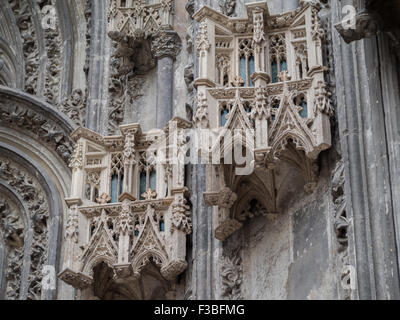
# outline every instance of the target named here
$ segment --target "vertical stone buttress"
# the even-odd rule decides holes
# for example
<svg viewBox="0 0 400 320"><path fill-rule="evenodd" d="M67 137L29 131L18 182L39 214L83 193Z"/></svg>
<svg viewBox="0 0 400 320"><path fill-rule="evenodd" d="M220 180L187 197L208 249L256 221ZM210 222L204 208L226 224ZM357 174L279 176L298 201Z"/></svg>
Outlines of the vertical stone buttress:
<svg viewBox="0 0 400 320"><path fill-rule="evenodd" d="M382 77L382 59L381 42L385 39L385 35L373 36L368 38L358 37L356 29L354 33L354 43L346 44L337 31L333 30L332 35L335 64L339 131L344 157L345 175L346 179L345 188L348 218L353 221L355 238L349 237L349 246L354 246L355 256L352 262L356 270L357 288L355 298L364 299L400 299L398 261L394 221L395 216L393 186L390 167L392 155L388 149L385 112L392 107L385 99L385 84ZM349 1L345 3L335 0L331 2L333 26L339 24L342 18L342 7L349 4L355 6L358 12L365 8L364 1ZM365 23L359 32L365 35ZM398 97L398 91L391 94Z"/></svg>

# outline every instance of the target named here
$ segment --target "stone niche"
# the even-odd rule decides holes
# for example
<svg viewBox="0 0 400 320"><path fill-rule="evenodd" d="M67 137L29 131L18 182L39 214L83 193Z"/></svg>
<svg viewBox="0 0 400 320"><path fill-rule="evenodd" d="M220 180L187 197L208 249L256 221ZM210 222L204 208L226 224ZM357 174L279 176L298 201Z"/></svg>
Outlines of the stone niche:
<svg viewBox="0 0 400 320"><path fill-rule="evenodd" d="M319 5L302 1L299 8L293 11L277 15L270 15L267 2L261 2L246 4L247 18L229 17L207 6L203 6L193 16L199 25L196 43L198 58L198 77L195 81L198 107L194 116L194 122L201 138L200 152L207 171L206 191L204 195L207 204L214 207L214 222L216 239L224 240L241 227L246 219L259 215L272 216L280 212L279 201L295 195L298 182L293 176L300 176L306 192L314 192L318 179L318 157L320 152L331 148L330 117L332 113L330 94L324 79L325 69L322 57L322 44L324 33L318 17ZM247 171L234 154L246 154Z"/></svg>
<svg viewBox="0 0 400 320"><path fill-rule="evenodd" d="M84 296L111 299L174 298L175 278L186 269L186 237L192 230L190 215L191 208L187 202L188 191L185 185L181 145L182 131L191 127L191 123L179 118L173 118L164 129L157 129L143 133L139 124L131 124L120 126L121 136L104 136L84 128L79 128L73 132L72 139L77 142L70 165L72 169L72 183L70 197L66 200L69 210L65 233L66 246L63 267L59 277L70 285L83 290ZM141 292L140 287L146 287L147 292ZM170 141L178 142L173 145Z"/></svg>

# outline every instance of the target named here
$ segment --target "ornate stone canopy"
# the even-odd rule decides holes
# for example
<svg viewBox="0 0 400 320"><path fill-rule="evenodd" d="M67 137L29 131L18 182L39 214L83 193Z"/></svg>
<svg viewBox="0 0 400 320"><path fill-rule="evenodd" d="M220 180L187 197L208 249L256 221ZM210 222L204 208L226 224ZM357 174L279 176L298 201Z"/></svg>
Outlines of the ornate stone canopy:
<svg viewBox="0 0 400 320"><path fill-rule="evenodd" d="M199 132L209 129L212 143L208 134L201 144L201 156L207 164L207 190L204 195L207 203L219 209L215 213L215 234L218 239L224 240L241 227L244 220L253 216L252 209L268 217L279 212L279 186L281 182L276 173L283 174L288 168L284 163L289 163L294 171L298 170L303 177L304 191L312 193L317 184L318 170L317 160L319 153L331 147L330 117L332 113L331 95L325 82L321 45L324 35L318 15L320 5L303 1L297 10L277 15L270 15L267 2L246 4L247 18L232 18L205 5L193 15L199 23L196 45L199 59L198 68L198 79L196 79L198 107L193 119ZM246 166L251 169L244 173L243 163L232 159L232 152L236 156L235 148L247 154ZM242 200L239 189L254 195ZM252 176L246 183L245 175Z"/></svg>
<svg viewBox="0 0 400 320"><path fill-rule="evenodd" d="M58 277L76 288L85 289L94 286L94 271L100 263L105 263L112 272L114 281L134 284L143 276L143 272L149 264L153 264L159 271L164 279L174 282L177 276L186 269L186 235L191 233L190 207L186 200L187 192L184 182L184 165L181 161L172 162L165 152L173 147L166 141L192 125L181 118L174 118L164 130L155 130L145 133L138 124L124 125L120 127L122 136L103 136L84 128L77 129L71 136L76 142L75 151L70 163L73 173L72 185L70 197L66 199L69 209L66 231L66 252L64 258L63 270ZM180 160L182 151L178 148L176 158Z"/></svg>

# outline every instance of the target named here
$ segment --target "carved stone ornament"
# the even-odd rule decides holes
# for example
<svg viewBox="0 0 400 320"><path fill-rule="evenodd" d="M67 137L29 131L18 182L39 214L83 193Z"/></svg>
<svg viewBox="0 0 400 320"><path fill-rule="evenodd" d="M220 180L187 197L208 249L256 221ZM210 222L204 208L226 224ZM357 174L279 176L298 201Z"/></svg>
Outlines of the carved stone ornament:
<svg viewBox="0 0 400 320"><path fill-rule="evenodd" d="M199 24L196 44L198 52L198 77L195 81L197 88L197 110L193 119L201 137L200 129L209 128L215 135L211 142L201 142L199 153L207 163L206 190L204 196L208 205L217 206L214 211L215 238L224 240L241 228L247 219L259 215L273 218L279 210L277 200L283 198L284 189L276 190L275 180L280 169L300 171L304 192L311 193L316 189L319 170L316 164L319 154L331 147L330 118L333 114L331 94L325 81L322 46L325 35L319 16L320 5L311 1L303 1L298 9L283 14L271 15L268 2L246 3L247 16L242 18L229 17L208 6L201 7L193 16ZM268 183L262 185L247 180L248 194L255 194L254 198L243 200L244 195L240 195L240 176L251 176L253 181L260 179ZM238 150L247 155L246 172L242 171L243 166L226 156ZM216 154L221 165L214 168ZM265 196L257 194L262 189ZM213 163L209 164L209 159L213 159Z"/></svg>
<svg viewBox="0 0 400 320"><path fill-rule="evenodd" d="M138 29L134 31L132 35L127 35L122 32L114 31L109 31L109 36L117 45L116 49L114 53L114 57L119 60L119 65L117 68L118 71L117 76L124 76L131 72L135 74L143 75L150 70L155 67L156 63L152 53L150 36L147 36L143 30Z"/></svg>
<svg viewBox="0 0 400 320"><path fill-rule="evenodd" d="M221 259L222 296L229 300L243 300L242 288L241 290L243 279L243 273L241 253L241 248L238 248L228 255L223 255Z"/></svg>
<svg viewBox="0 0 400 320"><path fill-rule="evenodd" d="M209 125L208 109L207 104L207 100L204 93L198 93L198 103L195 116L194 117L193 121L195 122L196 126L196 127L204 129L208 127Z"/></svg>
<svg viewBox="0 0 400 320"><path fill-rule="evenodd" d="M104 193L101 196L95 200L100 204L105 204L110 202L111 201L111 197L108 194Z"/></svg>
<svg viewBox="0 0 400 320"><path fill-rule="evenodd" d="M149 200L154 199L156 198L157 194L156 192L150 189L149 188L146 192L141 195L145 200Z"/></svg>
<svg viewBox="0 0 400 320"><path fill-rule="evenodd" d="M30 219L33 233L32 240L28 248L23 238L25 232L21 216L14 212L10 212L10 206L0 200L0 227L6 236L10 250L8 268L6 271L7 284L6 295L7 299L19 299L20 288L20 283L22 268L22 259L24 255L24 251L29 252L30 266L30 270L28 275L27 292L27 299L32 300L40 300L42 291L41 281L43 276L42 270L47 261L48 233L49 207L45 193L37 178L33 175L25 171L25 169L17 164L13 163L8 159L0 158L0 179L4 180L12 190L19 194L29 210L29 214L28 219Z"/></svg>
<svg viewBox="0 0 400 320"><path fill-rule="evenodd" d="M23 102L18 103L5 97L0 97L0 123L3 125L14 128L18 130L24 130L28 132L58 154L65 163L69 164L73 150L73 143L69 136L70 132L68 130L52 117L38 112L33 108Z"/></svg>
<svg viewBox="0 0 400 320"><path fill-rule="evenodd" d="M175 229L181 230L187 234L191 234L192 230L192 224L190 216L191 212L190 211L190 207L191 206L187 205L187 200L181 196L179 196L172 205L173 218L172 219L173 226L172 231Z"/></svg>
<svg viewBox="0 0 400 320"><path fill-rule="evenodd" d="M211 46L210 45L208 38L207 24L204 22L203 22L199 24L196 42L196 45L198 50L209 50L207 49Z"/></svg>
<svg viewBox="0 0 400 320"><path fill-rule="evenodd" d="M336 261L338 273L337 278L338 276L340 282L339 291L342 300L350 300L352 291L351 289L354 285L350 280L355 279L355 275L350 275L350 272L354 272L355 268L350 266L349 251L349 234L352 223L348 217L346 208L347 204L344 190L345 186L345 175L344 170L345 168L343 160L339 160L332 174L332 198L334 206L334 227L337 250Z"/></svg>
<svg viewBox="0 0 400 320"><path fill-rule="evenodd" d="M168 135L178 134L177 152L180 159L185 144L180 133L185 129L191 127L191 123L181 118L175 118L169 123L167 132L160 130L146 133L142 131L139 124L126 124L119 127L122 136L104 136L84 128L77 129L72 135L77 144L71 164L76 169L72 179L71 195L67 202L70 206L66 229L66 247L60 279L77 288L83 289L97 284L100 280L95 270L101 262L113 271L113 281L131 283L139 280L142 274L151 263L158 269L163 278L173 282L187 268L186 255L186 235L192 233L192 225L189 206L186 199L187 193L184 183L184 166L167 165L158 159L158 152L173 149ZM95 186L101 194L94 203L86 197L82 185ZM102 161L88 166L87 162L93 158L93 153L102 155ZM76 227L87 220L88 228L80 229ZM147 179L142 180L144 173ZM86 150L94 150L92 154Z"/></svg>
<svg viewBox="0 0 400 320"><path fill-rule="evenodd" d="M122 32L126 35L130 36L138 29L142 29L146 34L146 36L155 34L161 27L170 27L172 24L172 17L174 9L174 0L163 0L148 4L147 2L140 0L134 0L127 3L124 7L120 6L120 0L110 0L108 14L109 30L112 31Z"/></svg>
<svg viewBox="0 0 400 320"><path fill-rule="evenodd" d="M378 15L368 11L364 11L357 14L354 19L355 23L354 25L350 25L350 22L344 21L337 23L335 27L347 44L348 43L368 37L372 37L377 35L381 28L381 23L380 19Z"/></svg>
<svg viewBox="0 0 400 320"><path fill-rule="evenodd" d="M178 55L180 51L182 46L180 37L176 32L172 30L162 29L155 34L153 38L152 45L152 51L154 55L158 60L164 57L169 57L173 59Z"/></svg>
<svg viewBox="0 0 400 320"><path fill-rule="evenodd" d="M221 10L221 14L222 13L227 16L235 16L236 0L219 0L218 4Z"/></svg>

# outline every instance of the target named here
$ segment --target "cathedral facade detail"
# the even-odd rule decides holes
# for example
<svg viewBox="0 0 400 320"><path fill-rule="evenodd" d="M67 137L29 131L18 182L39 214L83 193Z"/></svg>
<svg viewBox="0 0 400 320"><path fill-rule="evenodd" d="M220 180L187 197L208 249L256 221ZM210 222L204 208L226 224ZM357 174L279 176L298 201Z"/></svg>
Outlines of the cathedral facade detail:
<svg viewBox="0 0 400 320"><path fill-rule="evenodd" d="M199 76L195 81L198 94L198 108L194 120L198 129L211 129L211 146L202 150L202 157L215 160L207 168L207 191L205 195L206 202L215 208L215 234L218 239L224 240L240 227L245 219L253 215L247 210L255 210L255 206L262 207L263 216L277 214L275 171L286 149L292 150L291 154L284 155L283 159L303 164L296 168L304 173L306 191L311 193L315 189L317 176L316 161L320 152L329 148L331 144L330 117L332 113L330 94L324 79L321 42L325 36L318 17L319 6L304 2L297 10L280 15L270 15L267 3L256 3L246 4L247 18L229 17L205 5L193 15L199 23L197 43ZM268 174L266 186L254 186L254 192L260 194L254 198L239 199L235 189L244 174L234 174L241 165L231 160L235 147L245 149L250 155L250 162L256 174ZM229 169L221 163L229 164Z"/></svg>
<svg viewBox="0 0 400 320"><path fill-rule="evenodd" d="M400 129L400 19L399 0L263 0L257 1L217 0L0 0L0 300L199 300L400 299Z"/></svg>

